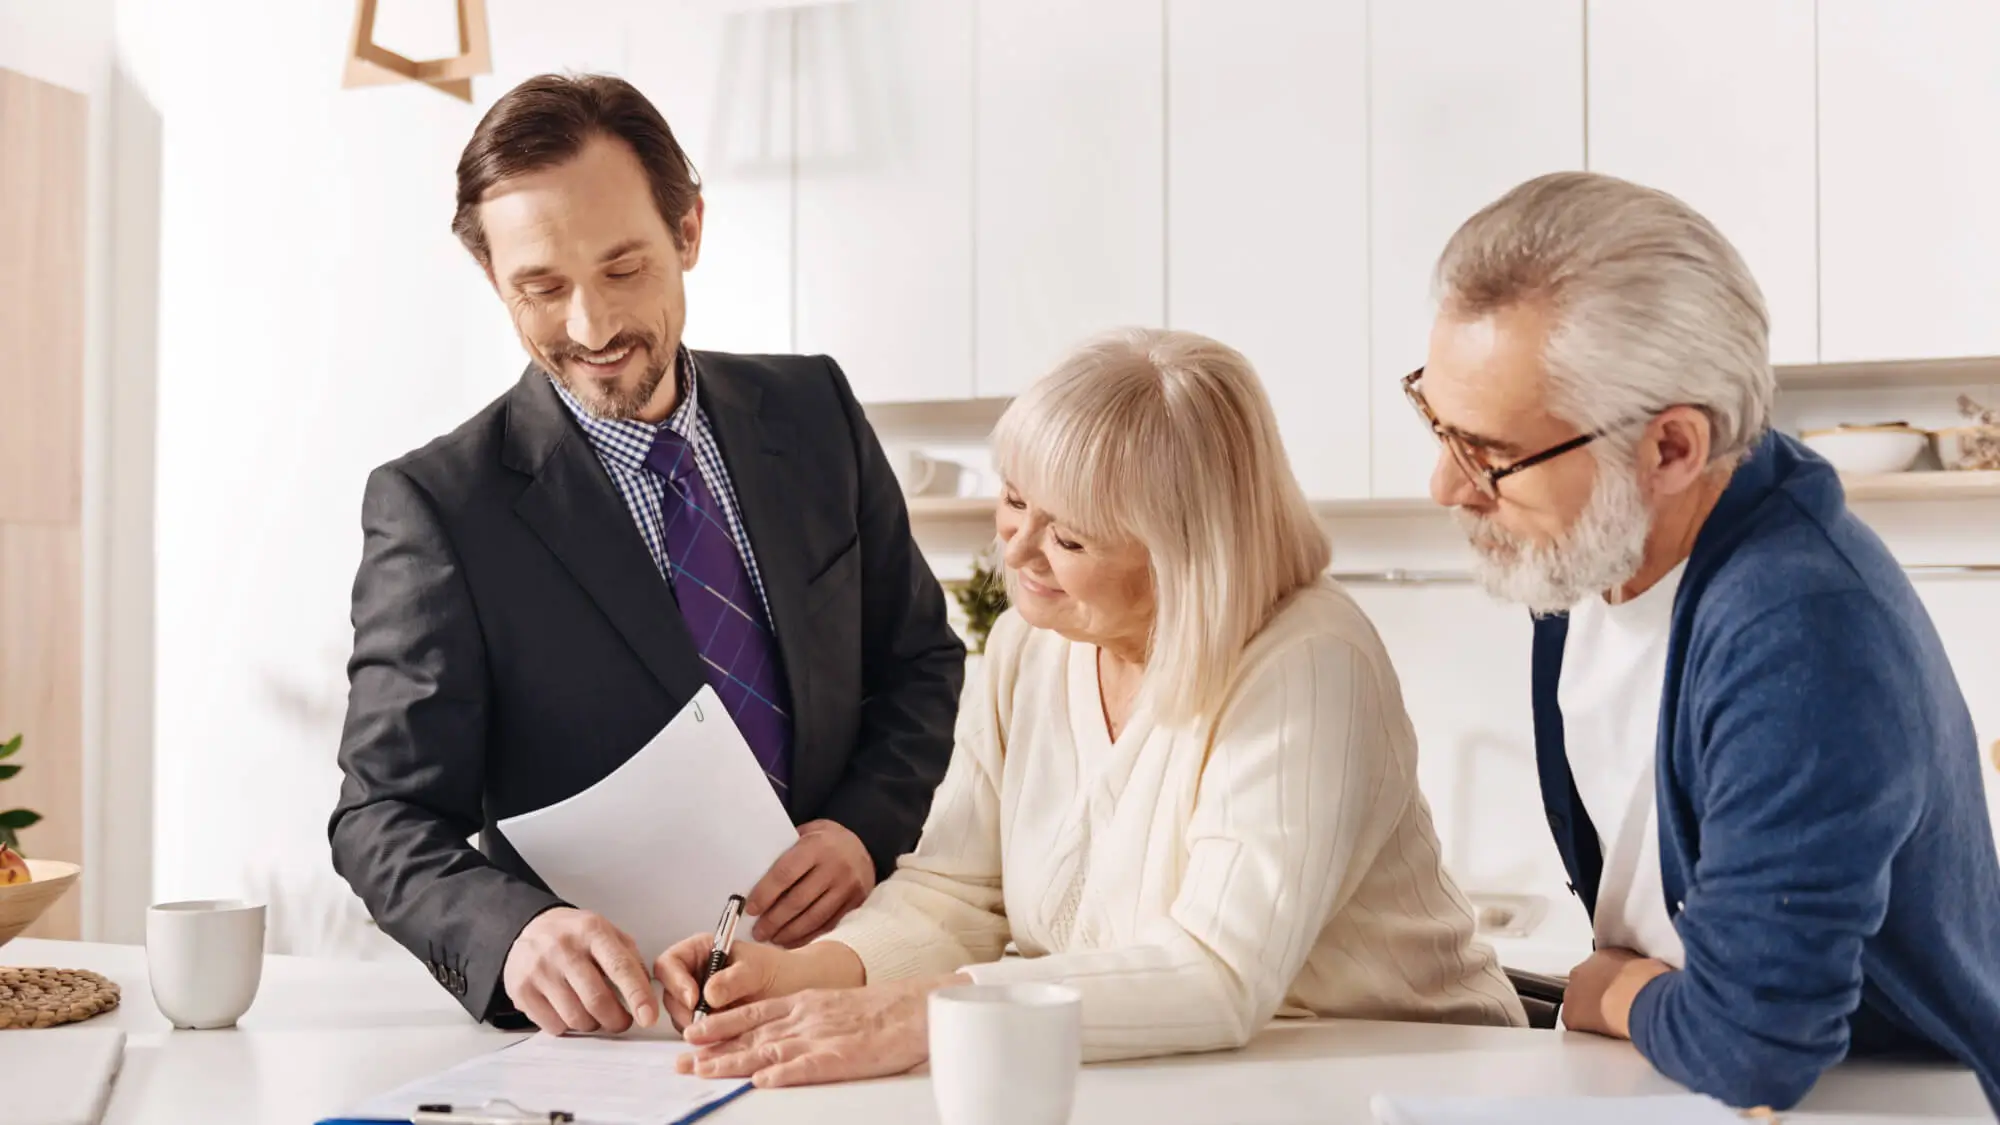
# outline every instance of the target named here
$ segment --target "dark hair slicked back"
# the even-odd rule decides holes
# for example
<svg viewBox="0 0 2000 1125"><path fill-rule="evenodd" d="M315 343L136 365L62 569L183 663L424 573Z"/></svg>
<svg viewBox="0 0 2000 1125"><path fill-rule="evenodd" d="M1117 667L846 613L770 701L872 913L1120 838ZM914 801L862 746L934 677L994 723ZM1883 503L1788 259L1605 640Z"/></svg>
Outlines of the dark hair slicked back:
<svg viewBox="0 0 2000 1125"><path fill-rule="evenodd" d="M629 82L613 76L544 74L524 81L499 99L483 117L458 161L454 232L482 266L490 264L490 253L477 209L488 190L507 179L551 168L573 158L592 137L607 136L629 145L647 174L657 208L678 245L682 244L680 221L694 205L702 189L695 169L659 110Z"/></svg>

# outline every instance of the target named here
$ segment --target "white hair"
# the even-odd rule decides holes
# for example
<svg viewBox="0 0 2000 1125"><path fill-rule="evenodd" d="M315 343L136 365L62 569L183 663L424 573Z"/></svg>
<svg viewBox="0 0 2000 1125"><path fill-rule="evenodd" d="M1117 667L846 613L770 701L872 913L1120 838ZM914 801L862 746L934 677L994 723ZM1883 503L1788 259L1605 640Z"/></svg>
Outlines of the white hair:
<svg viewBox="0 0 2000 1125"><path fill-rule="evenodd" d="M1138 542L1148 551L1156 607L1142 690L1156 718L1169 725L1190 723L1220 707L1242 651L1281 600L1314 580L1330 564L1330 544L1289 467L1273 409L1251 365L1240 353L1212 339L1183 331L1124 329L1085 344L1011 403L992 435L996 464L1003 477L1085 537Z"/></svg>
<svg viewBox="0 0 2000 1125"><path fill-rule="evenodd" d="M1676 405L1696 406L1710 419L1712 467L1733 469L1767 431L1776 385L1768 353L1768 315L1760 290L1737 251L1709 221L1672 195L1602 174L1564 171L1525 182L1476 214L1456 231L1437 263L1433 287L1442 312L1472 318L1511 307L1540 303L1555 319L1544 351L1551 413L1586 432L1609 431L1610 441L1597 451L1607 469L1632 445L1619 430Z"/></svg>

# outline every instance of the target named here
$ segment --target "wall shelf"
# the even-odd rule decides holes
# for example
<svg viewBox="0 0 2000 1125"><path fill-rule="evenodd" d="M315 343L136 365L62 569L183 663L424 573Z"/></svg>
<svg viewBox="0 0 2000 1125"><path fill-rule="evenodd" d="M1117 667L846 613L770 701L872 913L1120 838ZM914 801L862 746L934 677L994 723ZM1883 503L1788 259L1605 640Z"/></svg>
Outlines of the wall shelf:
<svg viewBox="0 0 2000 1125"><path fill-rule="evenodd" d="M991 497L932 497L920 496L907 499L907 507L913 521L929 523L963 523L979 521L992 521L996 501Z"/></svg>
<svg viewBox="0 0 2000 1125"><path fill-rule="evenodd" d="M2000 471L1915 471L1880 475L1847 475L1842 478L1849 501L1902 501L2000 498Z"/></svg>
<svg viewBox="0 0 2000 1125"><path fill-rule="evenodd" d="M1915 387L2000 385L2000 357L1959 358L1848 363L1775 367L1777 382L1783 390L1804 390L1892 389Z"/></svg>
<svg viewBox="0 0 2000 1125"><path fill-rule="evenodd" d="M2000 471L1916 471L1877 475L1843 475L1842 480L1849 500L1863 502L1898 501L2000 499ZM994 500L990 497L913 497L906 502L913 521L924 525L989 523L993 518ZM1313 501L1313 509L1324 518L1404 517L1440 514L1438 508L1426 498L1393 499L1325 500Z"/></svg>

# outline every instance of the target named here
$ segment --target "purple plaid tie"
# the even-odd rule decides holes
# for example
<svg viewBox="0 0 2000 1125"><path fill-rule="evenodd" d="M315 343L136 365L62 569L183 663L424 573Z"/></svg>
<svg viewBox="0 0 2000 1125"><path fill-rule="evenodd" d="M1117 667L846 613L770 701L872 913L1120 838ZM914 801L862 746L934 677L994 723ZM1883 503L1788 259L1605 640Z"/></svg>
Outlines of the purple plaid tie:
<svg viewBox="0 0 2000 1125"><path fill-rule="evenodd" d="M644 463L667 483L662 506L672 588L707 670L707 676L781 797L788 788L791 726L784 683L766 616L728 525L698 469L694 453L684 438L662 425Z"/></svg>

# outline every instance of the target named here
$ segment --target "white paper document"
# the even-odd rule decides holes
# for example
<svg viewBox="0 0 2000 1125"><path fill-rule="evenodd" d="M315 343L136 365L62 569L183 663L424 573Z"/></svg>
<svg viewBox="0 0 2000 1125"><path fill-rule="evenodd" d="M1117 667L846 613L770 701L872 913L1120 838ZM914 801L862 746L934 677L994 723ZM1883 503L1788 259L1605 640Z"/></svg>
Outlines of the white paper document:
<svg viewBox="0 0 2000 1125"><path fill-rule="evenodd" d="M747 1081L706 1079L680 1075L674 1069L674 1057L691 1049L677 1042L540 1035L382 1094L344 1116L343 1120L407 1121L419 1105L448 1104L461 1112L502 1103L539 1116L558 1110L574 1114L577 1125L668 1125L688 1119L746 1090Z"/></svg>
<svg viewBox="0 0 2000 1125"><path fill-rule="evenodd" d="M1377 1095L1370 1106L1380 1125L1602 1125L1605 1121L1625 1125L1742 1125L1742 1117L1715 1100L1697 1095L1623 1097L1486 1098L1476 1097L1392 1097Z"/></svg>
<svg viewBox="0 0 2000 1125"><path fill-rule="evenodd" d="M634 937L647 965L668 947L692 934L713 930L730 894L746 894L799 836L754 754L711 687L704 685L682 711L643 749L596 785L555 805L497 822L501 834L556 895L578 907L599 914Z"/></svg>
<svg viewBox="0 0 2000 1125"><path fill-rule="evenodd" d="M101 1119L123 1059L126 1040L125 1032L101 1027L66 1027L62 1028L0 1031L0 1120L10 1125L96 1125Z"/></svg>

